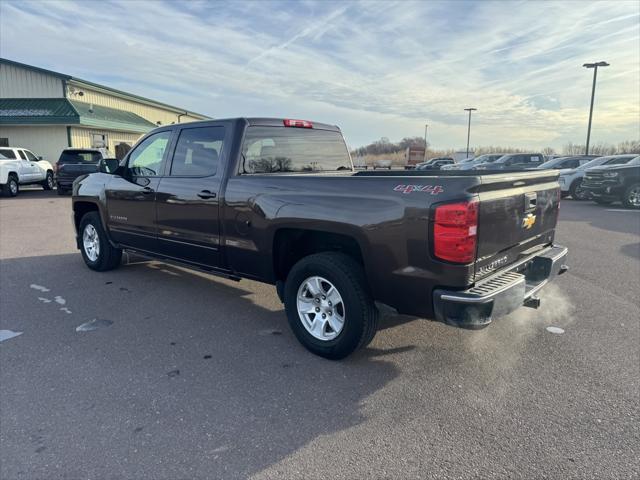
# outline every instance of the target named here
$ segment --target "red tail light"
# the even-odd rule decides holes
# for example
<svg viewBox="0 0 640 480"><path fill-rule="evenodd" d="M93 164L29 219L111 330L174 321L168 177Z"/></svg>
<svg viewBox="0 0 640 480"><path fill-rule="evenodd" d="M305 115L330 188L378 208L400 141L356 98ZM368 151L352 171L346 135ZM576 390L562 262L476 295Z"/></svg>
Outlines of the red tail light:
<svg viewBox="0 0 640 480"><path fill-rule="evenodd" d="M285 127L309 128L313 128L313 123L305 120L285 119L283 121Z"/></svg>
<svg viewBox="0 0 640 480"><path fill-rule="evenodd" d="M435 219L433 231L434 255L441 260L463 264L469 263L475 260L477 241L478 200L440 205L435 210Z"/></svg>

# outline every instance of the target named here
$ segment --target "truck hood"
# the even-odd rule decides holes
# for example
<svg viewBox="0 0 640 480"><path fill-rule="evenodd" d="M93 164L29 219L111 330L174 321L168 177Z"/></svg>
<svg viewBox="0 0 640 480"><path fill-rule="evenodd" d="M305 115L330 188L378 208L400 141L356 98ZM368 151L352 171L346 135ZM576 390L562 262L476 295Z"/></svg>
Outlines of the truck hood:
<svg viewBox="0 0 640 480"><path fill-rule="evenodd" d="M593 167L586 170L588 172L593 172L614 171L621 170L625 169L632 168L637 165L620 164L622 165L613 165L609 166L605 165Z"/></svg>

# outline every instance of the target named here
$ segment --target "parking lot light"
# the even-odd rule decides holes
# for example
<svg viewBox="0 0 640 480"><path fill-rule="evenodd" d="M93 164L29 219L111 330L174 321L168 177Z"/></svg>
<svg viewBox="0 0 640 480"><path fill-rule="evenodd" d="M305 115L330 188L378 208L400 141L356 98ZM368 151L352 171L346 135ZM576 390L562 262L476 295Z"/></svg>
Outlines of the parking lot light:
<svg viewBox="0 0 640 480"><path fill-rule="evenodd" d="M590 133L591 129L594 100L596 82L597 74L598 67L606 67L610 65L610 64L604 61L592 63L586 63L582 65L588 69L594 69L594 70L591 99L589 116L587 137L586 144L585 155L589 154Z"/></svg>
<svg viewBox="0 0 640 480"><path fill-rule="evenodd" d="M468 121L468 130L467 141L466 154L466 158L469 158L469 151L470 131L471 112L478 110L475 108L465 108L464 110L469 112Z"/></svg>

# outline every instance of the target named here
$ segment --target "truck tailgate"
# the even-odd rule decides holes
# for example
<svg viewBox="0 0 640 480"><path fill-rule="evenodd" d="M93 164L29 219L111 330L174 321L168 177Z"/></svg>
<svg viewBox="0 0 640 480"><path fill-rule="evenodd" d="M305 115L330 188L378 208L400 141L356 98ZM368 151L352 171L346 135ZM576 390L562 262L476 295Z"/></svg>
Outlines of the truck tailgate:
<svg viewBox="0 0 640 480"><path fill-rule="evenodd" d="M475 267L476 280L483 278L498 269L513 263L523 256L532 253L537 249L549 244L553 241L559 210L560 192L558 182L558 171L542 170L481 176L482 182L479 188L479 201L477 259Z"/></svg>

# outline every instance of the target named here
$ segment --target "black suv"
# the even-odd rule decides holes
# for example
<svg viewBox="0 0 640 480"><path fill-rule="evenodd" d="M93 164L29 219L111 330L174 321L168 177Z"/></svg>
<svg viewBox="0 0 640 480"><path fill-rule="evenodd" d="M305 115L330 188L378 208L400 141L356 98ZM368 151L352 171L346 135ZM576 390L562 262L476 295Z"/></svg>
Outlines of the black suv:
<svg viewBox="0 0 640 480"><path fill-rule="evenodd" d="M101 148L67 148L62 151L55 168L56 172L57 191L60 196L71 192L73 182L77 177L91 173L98 172L100 161L108 156L106 150Z"/></svg>
<svg viewBox="0 0 640 480"><path fill-rule="evenodd" d="M625 207L635 209L640 209L640 155L622 164L610 164L588 169L582 182L581 186L585 192L591 196L595 202L606 205L619 200Z"/></svg>

